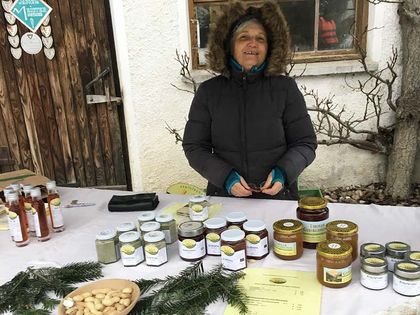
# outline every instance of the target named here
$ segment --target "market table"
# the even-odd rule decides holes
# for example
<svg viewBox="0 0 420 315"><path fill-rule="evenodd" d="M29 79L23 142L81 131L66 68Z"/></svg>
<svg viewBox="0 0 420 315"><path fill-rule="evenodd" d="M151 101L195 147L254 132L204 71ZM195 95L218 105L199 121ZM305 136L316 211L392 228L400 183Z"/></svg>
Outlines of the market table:
<svg viewBox="0 0 420 315"><path fill-rule="evenodd" d="M78 261L96 261L95 235L106 228L114 228L119 224L125 222L136 222L139 212L110 213L107 209L107 204L113 194L129 194L129 192L73 188L61 188L60 192L63 206L74 200L96 203L94 206L70 208L63 209L65 219L66 229L63 233L53 233L49 241L42 243L33 238L28 246L21 248L16 247L10 239L8 231L0 231L0 284L7 282L17 273L33 263L52 262L62 265ZM420 207L402 207L369 205L329 204L330 220L343 219L355 222L359 227L359 244L367 242L377 242L383 244L390 241L397 240L410 244L413 250L420 250ZM359 315L374 314L393 305L409 301L410 298L402 296L393 291L391 283L386 289L379 291L368 290L360 285L360 264L358 258L353 264L353 279L350 285L341 289L322 288L321 315ZM270 237L272 236L272 223L280 219L296 217L297 202L291 201L262 200L248 199L210 197L210 203L222 203L220 216L232 211L244 211L250 219L263 219L267 225ZM179 258L177 243L168 246L168 263L158 267L151 267L143 263L135 267L123 267L121 261L103 267L105 278L122 278L131 279L161 277L177 274L190 264ZM276 268L316 272L316 250L305 250L301 258L294 261L285 261L278 258L271 252L265 259L247 265L253 268ZM159 196L160 202L156 210L159 213L165 208L175 203L188 202L188 196L163 194ZM226 304L219 301L208 308L208 314L223 314ZM221 258L207 256L204 260L205 269L219 263Z"/></svg>

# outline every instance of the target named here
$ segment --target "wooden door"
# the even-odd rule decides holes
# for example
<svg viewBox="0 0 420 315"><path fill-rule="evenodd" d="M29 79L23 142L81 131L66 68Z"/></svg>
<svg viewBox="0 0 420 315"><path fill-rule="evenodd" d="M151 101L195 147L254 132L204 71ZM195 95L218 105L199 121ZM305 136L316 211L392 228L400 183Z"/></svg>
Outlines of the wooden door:
<svg viewBox="0 0 420 315"><path fill-rule="evenodd" d="M126 153L125 134L122 103L108 101L104 103L87 104L86 94L97 94L111 96L119 95L118 75L115 60L111 22L108 0L46 0L53 9L50 16L36 33L42 40L42 51L33 55L22 51L20 38L29 31L22 23L12 18L8 13L12 0L2 0L0 23L0 145L8 147L16 169L27 168L54 179L60 184L74 184L82 186L125 186L130 180ZM108 67L109 73L95 83L87 90L85 86Z"/></svg>

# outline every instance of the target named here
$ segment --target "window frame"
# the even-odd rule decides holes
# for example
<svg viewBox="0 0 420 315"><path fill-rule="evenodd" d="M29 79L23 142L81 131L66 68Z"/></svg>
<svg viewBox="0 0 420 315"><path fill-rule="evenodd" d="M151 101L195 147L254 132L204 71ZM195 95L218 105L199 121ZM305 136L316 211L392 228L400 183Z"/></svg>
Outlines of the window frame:
<svg viewBox="0 0 420 315"><path fill-rule="evenodd" d="M304 52L296 52L293 57L293 63L305 63L322 62L359 59L360 55L355 47L351 49L323 50ZM195 5L206 4L220 5L227 4L229 0L188 0L189 20L189 28L191 44L191 49L190 53L192 64L192 69L197 70L202 69L206 69L207 65L200 65L198 57L197 28L197 18L195 15ZM369 1L363 0L355 0L356 10L356 28L355 33L357 38L359 38L359 42L362 49L366 50L366 36L363 36L368 24L368 13ZM319 21L315 19L314 43L318 41L318 25ZM264 0L240 0L250 4L259 4ZM315 10L319 10L319 4L320 0L315 0ZM279 0L285 2L294 1L292 0Z"/></svg>

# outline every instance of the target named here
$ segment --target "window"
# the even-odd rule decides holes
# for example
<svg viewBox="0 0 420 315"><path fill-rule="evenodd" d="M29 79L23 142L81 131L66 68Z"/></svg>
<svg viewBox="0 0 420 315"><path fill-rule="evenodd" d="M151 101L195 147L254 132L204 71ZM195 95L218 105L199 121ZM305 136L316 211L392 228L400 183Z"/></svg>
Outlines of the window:
<svg viewBox="0 0 420 315"><path fill-rule="evenodd" d="M276 0L286 17L290 30L292 42L292 48L295 52L294 59L296 63L305 62L326 61L350 59L358 59L358 54L354 45L354 37L360 38L367 25L367 17L368 1L364 0ZM205 68L205 56L209 27L216 15L216 10L220 10L229 1L223 0L189 0L190 12L190 23L192 50L191 52L193 69ZM265 0L241 0L254 5L262 4ZM360 43L363 49L366 44L362 39Z"/></svg>

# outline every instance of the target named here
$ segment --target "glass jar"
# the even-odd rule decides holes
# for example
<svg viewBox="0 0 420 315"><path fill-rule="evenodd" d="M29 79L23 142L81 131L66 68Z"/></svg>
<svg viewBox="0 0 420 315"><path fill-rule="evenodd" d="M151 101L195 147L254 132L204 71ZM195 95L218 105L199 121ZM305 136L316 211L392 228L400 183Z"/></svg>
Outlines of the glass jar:
<svg viewBox="0 0 420 315"><path fill-rule="evenodd" d="M167 254L167 250L164 233L161 231L154 231L146 233L143 237L145 246L144 248L146 264L150 266L160 266L168 261Z"/></svg>
<svg viewBox="0 0 420 315"><path fill-rule="evenodd" d="M137 232L137 230L135 224L131 222L126 222L121 224L116 227L117 233L117 237L118 237L122 234L126 232L131 232L129 231Z"/></svg>
<svg viewBox="0 0 420 315"><path fill-rule="evenodd" d="M393 289L398 293L402 295L412 297L420 295L420 266L416 264L409 261L395 262L395 266L393 278Z"/></svg>
<svg viewBox="0 0 420 315"><path fill-rule="evenodd" d="M339 240L351 243L352 249L352 255L353 261L357 259L358 253L358 225L350 221L342 220L335 220L337 221L332 221L326 224L326 234L327 240Z"/></svg>
<svg viewBox="0 0 420 315"><path fill-rule="evenodd" d="M153 221L149 222L145 222L141 225L140 230L143 236L146 233L154 231L159 231L161 227L160 223Z"/></svg>
<svg viewBox="0 0 420 315"><path fill-rule="evenodd" d="M394 267L395 263L403 261L405 256L410 250L410 246L407 244L403 242L397 241L394 241L390 242L385 245L386 249L386 258L388 262L388 270L392 272L394 271Z"/></svg>
<svg viewBox="0 0 420 315"><path fill-rule="evenodd" d="M227 225L228 229L242 229L243 225L247 220L247 217L245 213L240 211L236 211L238 212L231 212L226 215Z"/></svg>
<svg viewBox="0 0 420 315"><path fill-rule="evenodd" d="M216 217L206 220L204 223L206 230L205 235L206 233L206 244L207 254L213 256L220 256L221 254L220 248L221 238L221 233L226 230L227 224L226 220L224 218Z"/></svg>
<svg viewBox="0 0 420 315"><path fill-rule="evenodd" d="M163 231L165 235L165 240L167 244L171 244L175 242L177 239L177 227L176 220L174 219L172 214L160 214L155 218L158 223L160 223L160 227L161 231Z"/></svg>
<svg viewBox="0 0 420 315"><path fill-rule="evenodd" d="M352 248L350 244L342 241L334 241L326 240L321 242L317 246L317 280L323 285L332 288L341 288L350 284L352 277L352 271L351 267L352 261Z"/></svg>
<svg viewBox="0 0 420 315"><path fill-rule="evenodd" d="M385 258L377 257L366 257L361 259L361 271L360 281L363 286L369 289L376 290L382 290L388 286L388 266L387 262Z"/></svg>
<svg viewBox="0 0 420 315"><path fill-rule="evenodd" d="M364 257L374 257L385 258L385 254L386 250L384 246L380 244L376 243L365 243L360 246L360 257L361 261Z"/></svg>
<svg viewBox="0 0 420 315"><path fill-rule="evenodd" d="M119 236L120 249L121 259L124 266L136 266L144 261L143 245L140 237L140 233L136 231L131 231L123 233Z"/></svg>
<svg viewBox="0 0 420 315"><path fill-rule="evenodd" d="M117 235L116 231L112 230L105 230L96 235L96 240L95 242L98 262L105 264L112 263L118 261L120 257L119 252L117 248L118 242Z"/></svg>
<svg viewBox="0 0 420 315"><path fill-rule="evenodd" d="M303 247L310 249L315 249L318 243L322 241L326 240L326 225L329 215L329 210L327 207L327 203L325 199L320 197L305 197L299 200L297 211L297 218L302 222L303 226Z"/></svg>
<svg viewBox="0 0 420 315"><path fill-rule="evenodd" d="M222 267L227 270L235 271L241 270L247 267L246 253L246 249L245 232L239 229L233 229L222 232L221 237L221 255Z"/></svg>
<svg viewBox="0 0 420 315"><path fill-rule="evenodd" d="M155 212L153 211L144 211L138 216L137 221L138 219L138 225L139 231L141 231L140 229L142 224L146 222L149 222L154 221L155 217Z"/></svg>
<svg viewBox="0 0 420 315"><path fill-rule="evenodd" d="M420 251L411 251L406 253L405 260L409 261L416 264L420 266Z"/></svg>
<svg viewBox="0 0 420 315"><path fill-rule="evenodd" d="M273 224L274 236L274 252L276 256L282 259L287 260L293 260L297 259L301 257L303 253L303 226L301 222L297 220L289 219L285 219L277 221Z"/></svg>
<svg viewBox="0 0 420 315"><path fill-rule="evenodd" d="M205 230L203 222L193 221L188 221L180 224L178 228L178 242L179 254L182 260L191 262L199 260L206 256L206 247L204 234Z"/></svg>
<svg viewBox="0 0 420 315"><path fill-rule="evenodd" d="M189 216L192 222L193 221L199 221L201 222L207 220L208 216L208 201L207 201L205 196L203 196L197 195L190 198L189 203Z"/></svg>
<svg viewBox="0 0 420 315"><path fill-rule="evenodd" d="M268 239L268 232L265 223L261 220L249 220L243 224L243 230L245 231L246 249L247 258L252 259L259 260L267 256L269 252Z"/></svg>

